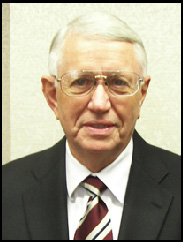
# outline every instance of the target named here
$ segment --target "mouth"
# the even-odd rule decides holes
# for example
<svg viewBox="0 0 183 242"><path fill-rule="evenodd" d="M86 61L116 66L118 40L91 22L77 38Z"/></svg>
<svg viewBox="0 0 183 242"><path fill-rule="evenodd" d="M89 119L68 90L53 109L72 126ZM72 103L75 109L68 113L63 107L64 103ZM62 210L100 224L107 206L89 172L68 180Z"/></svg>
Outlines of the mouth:
<svg viewBox="0 0 183 242"><path fill-rule="evenodd" d="M84 124L84 126L88 132L92 135L100 135L104 136L109 135L115 126L115 124L113 122L109 121L89 121Z"/></svg>
<svg viewBox="0 0 183 242"><path fill-rule="evenodd" d="M90 127L98 129L102 129L111 127L113 126L105 125L90 125L87 127Z"/></svg>

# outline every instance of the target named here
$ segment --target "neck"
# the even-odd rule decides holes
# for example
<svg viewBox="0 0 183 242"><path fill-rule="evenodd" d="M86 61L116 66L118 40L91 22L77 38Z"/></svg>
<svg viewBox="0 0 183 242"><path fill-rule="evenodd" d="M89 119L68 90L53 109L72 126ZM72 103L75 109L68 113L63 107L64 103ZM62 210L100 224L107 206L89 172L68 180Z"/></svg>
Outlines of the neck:
<svg viewBox="0 0 183 242"><path fill-rule="evenodd" d="M96 151L91 151L80 149L74 149L69 145L72 155L83 165L90 171L94 173L98 173L99 172L106 167L112 163L126 147L127 145L126 143L126 146L122 146L118 147L114 150Z"/></svg>

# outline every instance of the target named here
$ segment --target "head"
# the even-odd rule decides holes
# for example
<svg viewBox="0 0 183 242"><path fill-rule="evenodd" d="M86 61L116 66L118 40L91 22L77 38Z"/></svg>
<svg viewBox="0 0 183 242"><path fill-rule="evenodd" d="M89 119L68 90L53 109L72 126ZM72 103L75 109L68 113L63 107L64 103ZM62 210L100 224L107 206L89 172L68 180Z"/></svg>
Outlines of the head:
<svg viewBox="0 0 183 242"><path fill-rule="evenodd" d="M49 55L49 68L50 76L42 76L42 89L49 105L56 115L56 119L60 120L62 126L68 141L72 154L83 164L92 171L91 164L86 163L86 157L100 155L99 157L108 156L111 163L128 144L132 136L136 122L140 115L140 110L146 95L150 77L146 75L147 62L146 53L142 42L138 35L122 21L116 17L106 14L99 13L82 16L69 23L62 31L58 31L51 44ZM83 70L90 71L96 78L95 86L87 95L81 96L68 96L61 88L60 83L55 85L56 79L61 79L64 74L74 70ZM139 90L132 96L114 95L103 80L111 71L116 73L119 71L126 71L135 73L143 79L143 84L139 84ZM102 165L101 169L107 165L107 163Z"/></svg>

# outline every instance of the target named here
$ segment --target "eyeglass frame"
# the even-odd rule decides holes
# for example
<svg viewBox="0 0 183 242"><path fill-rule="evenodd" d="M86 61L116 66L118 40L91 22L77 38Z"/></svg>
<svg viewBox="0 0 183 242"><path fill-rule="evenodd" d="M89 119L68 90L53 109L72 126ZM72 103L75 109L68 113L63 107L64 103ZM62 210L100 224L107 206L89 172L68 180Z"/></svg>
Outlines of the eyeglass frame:
<svg viewBox="0 0 183 242"><path fill-rule="evenodd" d="M85 94L79 95L81 94L75 95L71 95L64 91L61 84L63 76L67 74L67 73L78 72L86 72L93 74L94 78L94 79L101 78L106 79L105 83L107 83L107 87L108 86L108 82L107 80L108 76L106 75L94 75L94 72L98 72L100 70L73 70L66 72L59 78L58 78L55 76L57 82L60 82L60 87L64 94L70 97L80 97L87 96L94 88L95 84L93 85L91 89L89 89ZM130 97L135 95L140 89L140 84L142 85L144 82L143 77L134 72L123 70L115 70L117 71L109 70L102 70L102 72L114 72L112 73L127 72L133 74L134 74L138 77L137 81L138 87L136 91L134 93L130 94L123 95L119 95L114 92L108 87L108 89L114 96L121 97Z"/></svg>

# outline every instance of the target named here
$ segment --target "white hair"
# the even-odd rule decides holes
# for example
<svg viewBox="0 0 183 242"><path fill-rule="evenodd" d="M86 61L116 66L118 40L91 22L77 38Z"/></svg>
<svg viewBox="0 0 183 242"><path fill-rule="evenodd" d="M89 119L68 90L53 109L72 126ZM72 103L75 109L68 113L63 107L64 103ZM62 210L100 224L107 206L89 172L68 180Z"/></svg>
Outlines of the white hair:
<svg viewBox="0 0 183 242"><path fill-rule="evenodd" d="M69 23L62 29L57 32L51 43L49 53L48 66L49 74L56 76L57 74L57 68L61 65L62 61L62 55L64 42L67 37L75 34L92 39L100 39L111 40L124 41L133 43L134 49L135 54L138 62L139 62L141 69L143 77L146 75L147 67L147 57L145 49L142 41L140 38L127 24L117 17L106 13L102 13L98 12L96 13L88 13L79 17L78 17Z"/></svg>

